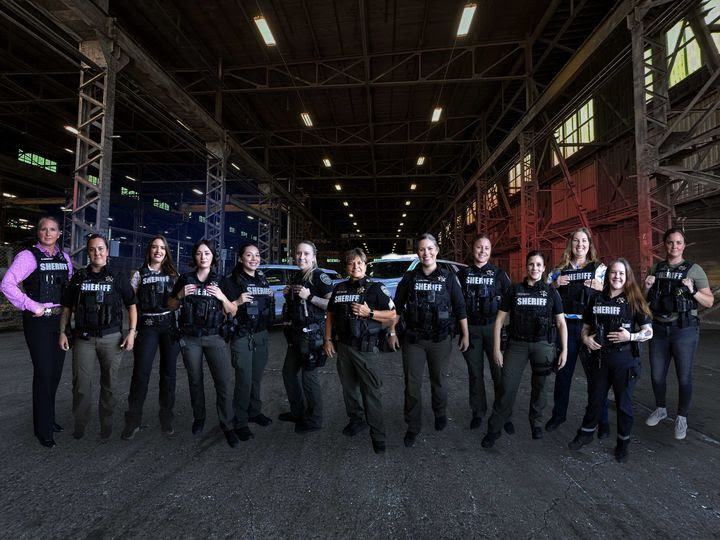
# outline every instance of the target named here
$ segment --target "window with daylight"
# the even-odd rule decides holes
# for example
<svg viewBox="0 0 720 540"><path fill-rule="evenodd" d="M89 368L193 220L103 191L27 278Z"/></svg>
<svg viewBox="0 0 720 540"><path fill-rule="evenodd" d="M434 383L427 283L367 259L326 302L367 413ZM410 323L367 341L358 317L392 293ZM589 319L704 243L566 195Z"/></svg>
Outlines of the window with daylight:
<svg viewBox="0 0 720 540"><path fill-rule="evenodd" d="M205 216L201 215L199 215L198 218L200 223L205 223L206 219Z"/></svg>
<svg viewBox="0 0 720 540"><path fill-rule="evenodd" d="M26 152L20 149L18 151L18 161L42 168L51 172L57 172L57 162L32 153Z"/></svg>
<svg viewBox="0 0 720 540"><path fill-rule="evenodd" d="M666 34L666 42L668 58L668 68L674 56L674 60L670 74L668 84L671 87L683 80L702 67L702 56L700 47L687 20L681 20L672 27ZM706 12L705 17L705 22L711 29L713 39L717 47L720 48L720 31L712 29L720 23L720 0L708 0L703 3L701 10Z"/></svg>
<svg viewBox="0 0 720 540"><path fill-rule="evenodd" d="M236 231L235 227L231 226L229 228L229 232L231 233L235 233Z"/></svg>
<svg viewBox="0 0 720 540"><path fill-rule="evenodd" d="M241 236L243 237L247 237L248 235L249 234L245 231L241 231Z"/></svg>
<svg viewBox="0 0 720 540"><path fill-rule="evenodd" d="M493 184L493 185L489 187L486 193L485 198L485 206L488 211L492 210L498 206L498 188L497 184Z"/></svg>
<svg viewBox="0 0 720 540"><path fill-rule="evenodd" d="M591 98L565 119L561 125L555 130L554 135L564 158L567 158L582 148L583 144L595 141L594 120L594 103L592 98ZM552 160L553 166L558 165L559 161L558 156L553 151Z"/></svg>
<svg viewBox="0 0 720 540"><path fill-rule="evenodd" d="M153 206L160 209L167 211L171 210L170 209L169 204L154 198L153 201Z"/></svg>
<svg viewBox="0 0 720 540"><path fill-rule="evenodd" d="M121 187L121 195L129 197L134 199L139 200L139 195L137 191L132 190L125 187Z"/></svg>
<svg viewBox="0 0 720 540"><path fill-rule="evenodd" d="M523 180L528 181L531 179L531 154L527 153L524 158L525 174L523 179L523 163L519 161L515 163L508 173L508 191L510 195L517 193L521 190L522 182Z"/></svg>
<svg viewBox="0 0 720 540"><path fill-rule="evenodd" d="M475 198L466 208L465 224L470 225L474 224L476 220L477 208L477 202Z"/></svg>
<svg viewBox="0 0 720 540"><path fill-rule="evenodd" d="M88 181L94 185L98 185L99 180L97 176L92 175L88 175L87 178Z"/></svg>

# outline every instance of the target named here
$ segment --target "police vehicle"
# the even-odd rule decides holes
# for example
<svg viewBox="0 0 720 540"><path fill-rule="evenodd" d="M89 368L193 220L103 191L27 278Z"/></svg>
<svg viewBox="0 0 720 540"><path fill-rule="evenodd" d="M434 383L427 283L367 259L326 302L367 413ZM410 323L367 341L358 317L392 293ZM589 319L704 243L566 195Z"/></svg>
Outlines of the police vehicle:
<svg viewBox="0 0 720 540"><path fill-rule="evenodd" d="M392 297L394 298L397 286L405 273L414 269L421 263L417 254L406 255L390 254L382 257L371 262L367 265L367 276L375 281L383 283L389 290ZM441 259L437 259L437 264L439 268L443 268L448 270L455 274L462 268L466 266L465 264Z"/></svg>
<svg viewBox="0 0 720 540"><path fill-rule="evenodd" d="M283 289L294 277L300 271L298 266L294 265L272 264L262 264L257 268L264 273L269 284L274 292L275 304L275 323L282 323L282 313L284 302ZM321 268L331 279L334 285L342 280L340 276L336 271L328 269Z"/></svg>

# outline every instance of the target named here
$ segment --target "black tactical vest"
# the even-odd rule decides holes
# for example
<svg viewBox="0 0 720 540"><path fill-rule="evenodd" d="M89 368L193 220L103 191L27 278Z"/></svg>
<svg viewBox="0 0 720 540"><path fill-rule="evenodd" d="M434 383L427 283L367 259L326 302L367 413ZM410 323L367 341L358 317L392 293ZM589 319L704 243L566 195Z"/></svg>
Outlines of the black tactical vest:
<svg viewBox="0 0 720 540"><path fill-rule="evenodd" d="M122 326L123 308L122 297L116 282L116 278L110 270L105 267L98 273L93 273L89 267L79 270L80 289L75 310L75 317L76 333L100 336L120 331Z"/></svg>
<svg viewBox="0 0 720 540"><path fill-rule="evenodd" d="M153 272L147 266L143 266L139 271L139 279L137 295L141 314L150 313L160 313L168 311L167 304L170 294L176 278L164 273Z"/></svg>
<svg viewBox="0 0 720 540"><path fill-rule="evenodd" d="M673 313L678 313L682 315L688 315L690 311L698 309L697 303L682 284L682 280L686 278L690 269L694 263L689 261L685 261L675 268L671 268L665 260L656 265L655 282L648 292L649 305L654 314L668 316Z"/></svg>
<svg viewBox="0 0 720 540"><path fill-rule="evenodd" d="M480 325L488 324L494 321L498 312L502 294L500 281L498 277L501 271L496 267L488 263L479 270L474 264L461 273L461 283L465 292L466 305L469 324Z"/></svg>
<svg viewBox="0 0 720 540"><path fill-rule="evenodd" d="M323 325L324 323L326 312L320 308L294 294L292 289L293 285L301 285L307 288L311 288L310 283L302 280L302 272L298 272L290 286L290 291L285 297L285 318L297 329L307 327L314 324ZM313 282L320 279L321 270L315 269L312 276Z"/></svg>
<svg viewBox="0 0 720 540"><path fill-rule="evenodd" d="M367 352L378 346L378 337L382 329L382 323L366 317L355 316L352 312L351 307L353 303L363 304L372 287L380 287L380 283L375 283L365 278L355 282L348 280L337 285L333 306L333 318L334 328L340 342L354 347L360 350Z"/></svg>
<svg viewBox="0 0 720 540"><path fill-rule="evenodd" d="M69 264L60 250L55 256L49 256L34 246L28 250L32 253L36 261L36 268L23 282L23 287L26 294L32 299L39 303L47 303L60 304L63 292L69 281L68 275L69 271Z"/></svg>
<svg viewBox="0 0 720 540"><path fill-rule="evenodd" d="M181 333L193 336L214 335L219 333L226 317L223 308L222 302L208 293L206 287L212 285L218 286L218 278L212 271L205 282L200 282L195 272L186 274L187 284L197 285L195 294L185 296L182 301L182 308L179 321Z"/></svg>
<svg viewBox="0 0 720 540"><path fill-rule="evenodd" d="M233 274L233 279L239 287L241 293L249 293L254 297L253 302L240 305L236 315L237 324L236 335L240 337L269 329L274 319L274 294L262 270L256 270L255 277L251 277L241 271Z"/></svg>
<svg viewBox="0 0 720 540"><path fill-rule="evenodd" d="M524 283L514 284L511 292L513 300L510 316L510 337L515 340L525 342L554 341L554 324L552 290L547 284L540 282L533 286L528 286Z"/></svg>
<svg viewBox="0 0 720 540"><path fill-rule="evenodd" d="M609 332L615 332L624 327L630 334L635 330L634 323L633 313L625 295L622 294L614 298L610 298L600 294L595 301L592 310L594 319L595 333L595 341L602 346L601 353L606 352L612 352L627 348L632 346L633 351L639 351L636 344L628 342L626 343L613 343L607 337Z"/></svg>
<svg viewBox="0 0 720 540"><path fill-rule="evenodd" d="M571 282L567 285L557 287L557 290L562 300L564 312L568 314L582 315L590 299L596 295L597 291L584 285L584 281L590 279L594 279L598 263L591 262L579 269L566 268L561 271L559 275L568 277Z"/></svg>
<svg viewBox="0 0 720 540"><path fill-rule="evenodd" d="M406 317L408 333L418 334L420 338L441 341L453 332L454 320L452 312L451 296L448 285L448 280L455 278L448 270L440 269L439 272L433 272L430 276L426 276L420 271L414 270L408 273L409 298L406 307Z"/></svg>

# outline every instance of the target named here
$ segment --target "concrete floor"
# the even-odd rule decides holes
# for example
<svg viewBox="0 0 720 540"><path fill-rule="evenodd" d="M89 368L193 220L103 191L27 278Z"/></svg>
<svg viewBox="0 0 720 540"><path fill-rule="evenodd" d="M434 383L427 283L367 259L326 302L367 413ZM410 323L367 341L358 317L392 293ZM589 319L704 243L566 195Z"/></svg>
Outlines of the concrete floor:
<svg viewBox="0 0 720 540"><path fill-rule="evenodd" d="M643 421L653 403L647 368L636 392L637 420L629 463L620 465L613 460L614 436L573 454L565 447L579 425L584 406L585 381L579 367L573 391L569 421L540 441L531 440L526 420L530 383L523 382L515 413L516 435L504 435L490 452L479 447L485 429L468 430L467 373L461 354L454 351L448 376L450 388L449 426L441 434L433 431L427 384L424 431L413 450L402 446L402 375L400 354L384 355L384 400L389 438L388 453L380 458L372 452L367 432L350 439L339 434L346 422L336 370L331 362L321 371L326 403L326 424L322 431L298 437L289 425L276 421L268 428L253 427L257 437L236 450L228 447L217 426L196 439L190 433L191 416L185 370L179 364L175 435L167 439L160 433L157 417L157 370L153 374L146 412L147 426L129 443L119 438L131 372L131 355L126 353L114 437L107 443L99 443L97 417L82 441L72 439L70 355L58 394L58 421L68 429L57 437L58 447L48 451L33 439L31 416L31 367L21 332L1 333L3 386L0 390L2 477L0 536L9 538L222 537L389 537L412 538L465 537L653 537L720 538L720 408L718 396L720 330L703 330L695 371L695 392L687 440L674 441L670 419L651 429ZM285 344L281 334L273 331L263 394L266 414L274 418L287 407L280 373ZM670 411L675 407L676 391L671 384ZM215 424L213 408L209 406L208 428ZM208 400L215 398L208 378Z"/></svg>

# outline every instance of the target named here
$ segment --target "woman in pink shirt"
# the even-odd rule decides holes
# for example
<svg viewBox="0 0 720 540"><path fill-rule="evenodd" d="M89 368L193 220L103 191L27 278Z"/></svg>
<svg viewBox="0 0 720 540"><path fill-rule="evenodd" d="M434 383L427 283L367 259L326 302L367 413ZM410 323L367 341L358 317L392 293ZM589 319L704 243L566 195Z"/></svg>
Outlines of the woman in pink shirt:
<svg viewBox="0 0 720 540"><path fill-rule="evenodd" d="M11 304L23 312L23 328L33 364L33 419L35 435L43 446L50 448L55 447L54 434L64 430L55 420L55 397L62 373L65 354L58 344L60 311L60 300L72 273L72 266L69 256L56 244L61 233L59 221L55 217L45 216L40 219L37 226L38 242L31 248L20 252L4 276L1 287L3 293Z"/></svg>

